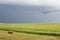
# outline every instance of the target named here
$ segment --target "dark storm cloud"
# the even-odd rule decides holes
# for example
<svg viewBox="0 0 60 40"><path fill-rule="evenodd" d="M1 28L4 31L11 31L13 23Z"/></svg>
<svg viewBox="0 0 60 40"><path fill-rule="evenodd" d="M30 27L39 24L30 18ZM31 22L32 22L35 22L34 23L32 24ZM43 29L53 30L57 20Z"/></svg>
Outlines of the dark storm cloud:
<svg viewBox="0 0 60 40"><path fill-rule="evenodd" d="M26 22L24 23L29 22L29 23L32 22L30 23L34 22L32 23L37 22L60 22L60 3L59 5L60 1L58 0L59 1L53 0L0 0L0 22L7 23L13 23L13 22L18 23L22 23Z"/></svg>
<svg viewBox="0 0 60 40"><path fill-rule="evenodd" d="M0 4L0 22L8 22L8 23L12 22L16 22L16 23L20 22L24 23L25 22L47 22L53 20L55 20L55 18L53 19L52 17L55 16L50 13L52 11L53 13L55 9L56 10L54 7L46 6L40 6L36 7L38 6L34 6L22 5L14 5L4 4ZM44 14L44 12L49 12L47 13L52 15L51 16L51 17L47 15L47 14Z"/></svg>

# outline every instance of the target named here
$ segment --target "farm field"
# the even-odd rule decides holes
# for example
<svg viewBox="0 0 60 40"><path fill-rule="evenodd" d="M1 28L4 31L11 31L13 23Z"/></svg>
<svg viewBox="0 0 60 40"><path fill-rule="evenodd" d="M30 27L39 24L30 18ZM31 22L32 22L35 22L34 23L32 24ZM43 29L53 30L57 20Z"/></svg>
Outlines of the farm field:
<svg viewBox="0 0 60 40"><path fill-rule="evenodd" d="M19 24L13 23L9 24L11 23L6 24L8 23L0 23L0 40L60 40L60 24L58 23L29 23L27 24L28 23L23 23ZM13 31L13 34L8 34L8 31Z"/></svg>
<svg viewBox="0 0 60 40"><path fill-rule="evenodd" d="M58 23L34 23L26 24L28 23L24 24L25 23L19 24L10 23L12 24L7 23L9 24L5 23L0 23L0 30L12 31L19 32L27 33L34 34L40 34L44 35L42 34L46 35L49 34L47 35L52 34L53 35L58 34L56 35L60 36L60 24Z"/></svg>
<svg viewBox="0 0 60 40"><path fill-rule="evenodd" d="M0 40L60 40L60 36L51 36L45 35L41 35L29 34L17 32L13 32L13 34L8 34L8 31L6 31L0 30Z"/></svg>

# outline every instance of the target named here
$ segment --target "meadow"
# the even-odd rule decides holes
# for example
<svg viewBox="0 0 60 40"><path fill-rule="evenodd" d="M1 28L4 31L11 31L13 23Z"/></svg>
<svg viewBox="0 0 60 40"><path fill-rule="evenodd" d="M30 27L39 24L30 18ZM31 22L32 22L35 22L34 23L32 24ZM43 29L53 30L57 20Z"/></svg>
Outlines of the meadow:
<svg viewBox="0 0 60 40"><path fill-rule="evenodd" d="M19 32L15 32L12 34L8 34L8 31L6 31L0 30L0 40L60 40L60 37L58 36L51 36L45 35L41 35L29 34Z"/></svg>
<svg viewBox="0 0 60 40"><path fill-rule="evenodd" d="M27 33L31 34L44 35L51 35L56 36L60 36L60 24L58 23L18 23L20 24L16 23L18 24L14 23L0 23L0 30L13 31L14 32Z"/></svg>
<svg viewBox="0 0 60 40"><path fill-rule="evenodd" d="M0 40L60 40L60 23L0 23ZM13 34L8 34L8 31L13 31Z"/></svg>

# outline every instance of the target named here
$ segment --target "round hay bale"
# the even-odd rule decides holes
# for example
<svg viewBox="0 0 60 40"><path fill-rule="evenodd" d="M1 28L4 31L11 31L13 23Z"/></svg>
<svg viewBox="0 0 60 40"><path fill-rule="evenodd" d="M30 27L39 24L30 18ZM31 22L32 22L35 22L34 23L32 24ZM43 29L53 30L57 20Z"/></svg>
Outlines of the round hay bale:
<svg viewBox="0 0 60 40"><path fill-rule="evenodd" d="M13 34L13 31L8 31L8 34Z"/></svg>

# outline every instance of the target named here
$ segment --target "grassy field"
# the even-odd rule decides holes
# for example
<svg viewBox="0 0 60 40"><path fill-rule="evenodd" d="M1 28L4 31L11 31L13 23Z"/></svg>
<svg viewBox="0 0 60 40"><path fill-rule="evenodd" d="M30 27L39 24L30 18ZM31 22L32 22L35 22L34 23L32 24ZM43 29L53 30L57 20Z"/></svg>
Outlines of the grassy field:
<svg viewBox="0 0 60 40"><path fill-rule="evenodd" d="M60 24L58 23L27 23L29 24L25 23L17 24L13 23L9 24L10 23L0 23L0 40L60 40ZM8 31L13 31L13 34L8 34Z"/></svg>
<svg viewBox="0 0 60 40"><path fill-rule="evenodd" d="M0 30L0 40L60 40L60 37L58 36L51 36L45 35L41 35L29 34L17 32L13 32L13 34L8 34L8 31L6 31Z"/></svg>
<svg viewBox="0 0 60 40"><path fill-rule="evenodd" d="M55 36L60 36L60 24L58 23L32 23L26 24L28 23L24 24L25 23L19 24L10 23L12 24L7 23L9 24L4 23L0 23L0 30L3 30L10 31L8 30L12 31L25 33L35 34L39 34L40 36L40 34L45 35L55 35L53 36L57 35Z"/></svg>

